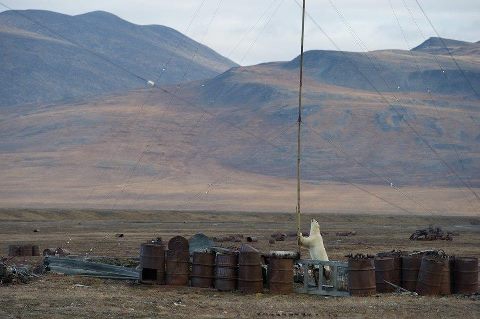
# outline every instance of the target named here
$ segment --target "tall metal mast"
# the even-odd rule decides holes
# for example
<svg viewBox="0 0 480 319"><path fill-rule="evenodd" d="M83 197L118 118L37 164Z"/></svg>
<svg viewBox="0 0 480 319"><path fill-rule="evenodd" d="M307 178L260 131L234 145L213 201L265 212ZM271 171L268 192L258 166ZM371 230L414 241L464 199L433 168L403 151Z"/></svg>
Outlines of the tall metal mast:
<svg viewBox="0 0 480 319"><path fill-rule="evenodd" d="M297 204L296 208L297 214L297 232L300 232L300 218L301 210L300 201L301 197L300 196L300 179L301 145L301 135L302 113L302 96L303 74L303 69L304 47L304 35L305 13L305 4L306 0L303 0L302 17L301 47L300 62L299 86L298 107L298 114L297 127L298 125L297 134ZM300 250L300 246L298 249Z"/></svg>

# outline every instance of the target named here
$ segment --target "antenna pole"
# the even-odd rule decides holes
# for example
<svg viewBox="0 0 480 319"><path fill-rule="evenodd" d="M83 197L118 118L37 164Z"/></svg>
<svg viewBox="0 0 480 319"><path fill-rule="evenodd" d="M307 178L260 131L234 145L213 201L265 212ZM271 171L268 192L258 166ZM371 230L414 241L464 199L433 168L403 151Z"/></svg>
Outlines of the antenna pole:
<svg viewBox="0 0 480 319"><path fill-rule="evenodd" d="M304 45L304 35L305 13L305 4L306 0L303 0L302 17L301 47L300 61L299 88L298 108L297 131L297 204L296 208L297 218L297 233L301 232L300 231L301 216L300 195L300 174L301 152L301 135L302 113L302 96L303 74ZM300 254L300 246L298 246L298 250Z"/></svg>

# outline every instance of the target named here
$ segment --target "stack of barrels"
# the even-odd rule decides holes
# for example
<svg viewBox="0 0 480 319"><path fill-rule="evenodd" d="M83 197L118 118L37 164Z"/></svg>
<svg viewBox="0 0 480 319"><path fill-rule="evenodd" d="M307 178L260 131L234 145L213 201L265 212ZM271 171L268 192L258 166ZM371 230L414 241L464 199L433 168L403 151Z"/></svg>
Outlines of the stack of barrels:
<svg viewBox="0 0 480 319"><path fill-rule="evenodd" d="M352 295L365 296L376 293L386 293L395 291L395 286L401 287L409 291L418 293L420 295L448 295L453 293L462 294L472 294L478 292L478 259L473 257L456 257L448 256L441 252L408 254L397 252L381 253L374 257L361 255L351 256L349 260L349 288Z"/></svg>
<svg viewBox="0 0 480 319"><path fill-rule="evenodd" d="M21 245L9 245L8 250L8 254L10 257L25 256L40 256L40 253L39 246L30 244L25 244Z"/></svg>
<svg viewBox="0 0 480 319"><path fill-rule="evenodd" d="M206 288L215 288L220 291L231 291L238 290L246 294L257 293L262 293L264 288L263 263L263 256L255 249L241 249L240 252L226 251L217 254L209 251L195 251L190 262L189 243L184 237L175 236L168 243L168 251L161 242L142 243L140 251L140 261L141 271L140 282L147 284L185 286L189 284L193 287ZM269 257L269 285L271 293L280 294L287 294L293 292L293 268L294 258L290 256L279 256L274 254Z"/></svg>

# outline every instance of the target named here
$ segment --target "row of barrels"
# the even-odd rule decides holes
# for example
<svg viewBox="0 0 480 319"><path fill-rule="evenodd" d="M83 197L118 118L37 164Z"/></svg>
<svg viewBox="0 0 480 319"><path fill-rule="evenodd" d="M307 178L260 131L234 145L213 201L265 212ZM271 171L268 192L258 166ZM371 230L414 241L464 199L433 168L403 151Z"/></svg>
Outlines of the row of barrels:
<svg viewBox="0 0 480 319"><path fill-rule="evenodd" d="M40 256L40 253L39 246L30 244L26 244L22 245L9 245L8 248L8 254L10 257L29 256Z"/></svg>
<svg viewBox="0 0 480 319"><path fill-rule="evenodd" d="M420 295L448 295L452 293L459 294L475 294L478 290L478 259L473 257L450 257L442 258L435 256L409 255L405 256L398 256L367 258L350 258L348 262L349 282L349 289L352 295L364 296L379 293L393 292L396 288L388 282Z"/></svg>
<svg viewBox="0 0 480 319"><path fill-rule="evenodd" d="M148 243L141 245L140 260L141 273L140 282L148 284L183 286L189 285L193 287L206 288L215 288L221 291L229 291L238 290L244 293L260 293L264 290L262 267L262 258L259 252L246 251L235 254L224 254L208 252L194 252L191 261L188 250L171 249L165 250L164 245ZM269 286L270 292L275 293L287 294L293 292L293 259L270 258L269 269Z"/></svg>

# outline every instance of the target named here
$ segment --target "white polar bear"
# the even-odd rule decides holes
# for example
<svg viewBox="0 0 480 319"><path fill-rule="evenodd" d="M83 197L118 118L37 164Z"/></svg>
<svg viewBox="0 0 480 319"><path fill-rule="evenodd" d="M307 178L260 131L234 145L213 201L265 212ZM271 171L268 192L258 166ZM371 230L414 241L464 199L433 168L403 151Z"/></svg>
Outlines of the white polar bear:
<svg viewBox="0 0 480 319"><path fill-rule="evenodd" d="M304 247L309 249L310 256L312 260L330 261L329 259L324 246L323 239L321 235L319 224L315 219L311 219L311 227L309 237L305 237L300 233L298 233L298 241L300 246ZM325 265L325 269L328 274L330 271L330 267Z"/></svg>

